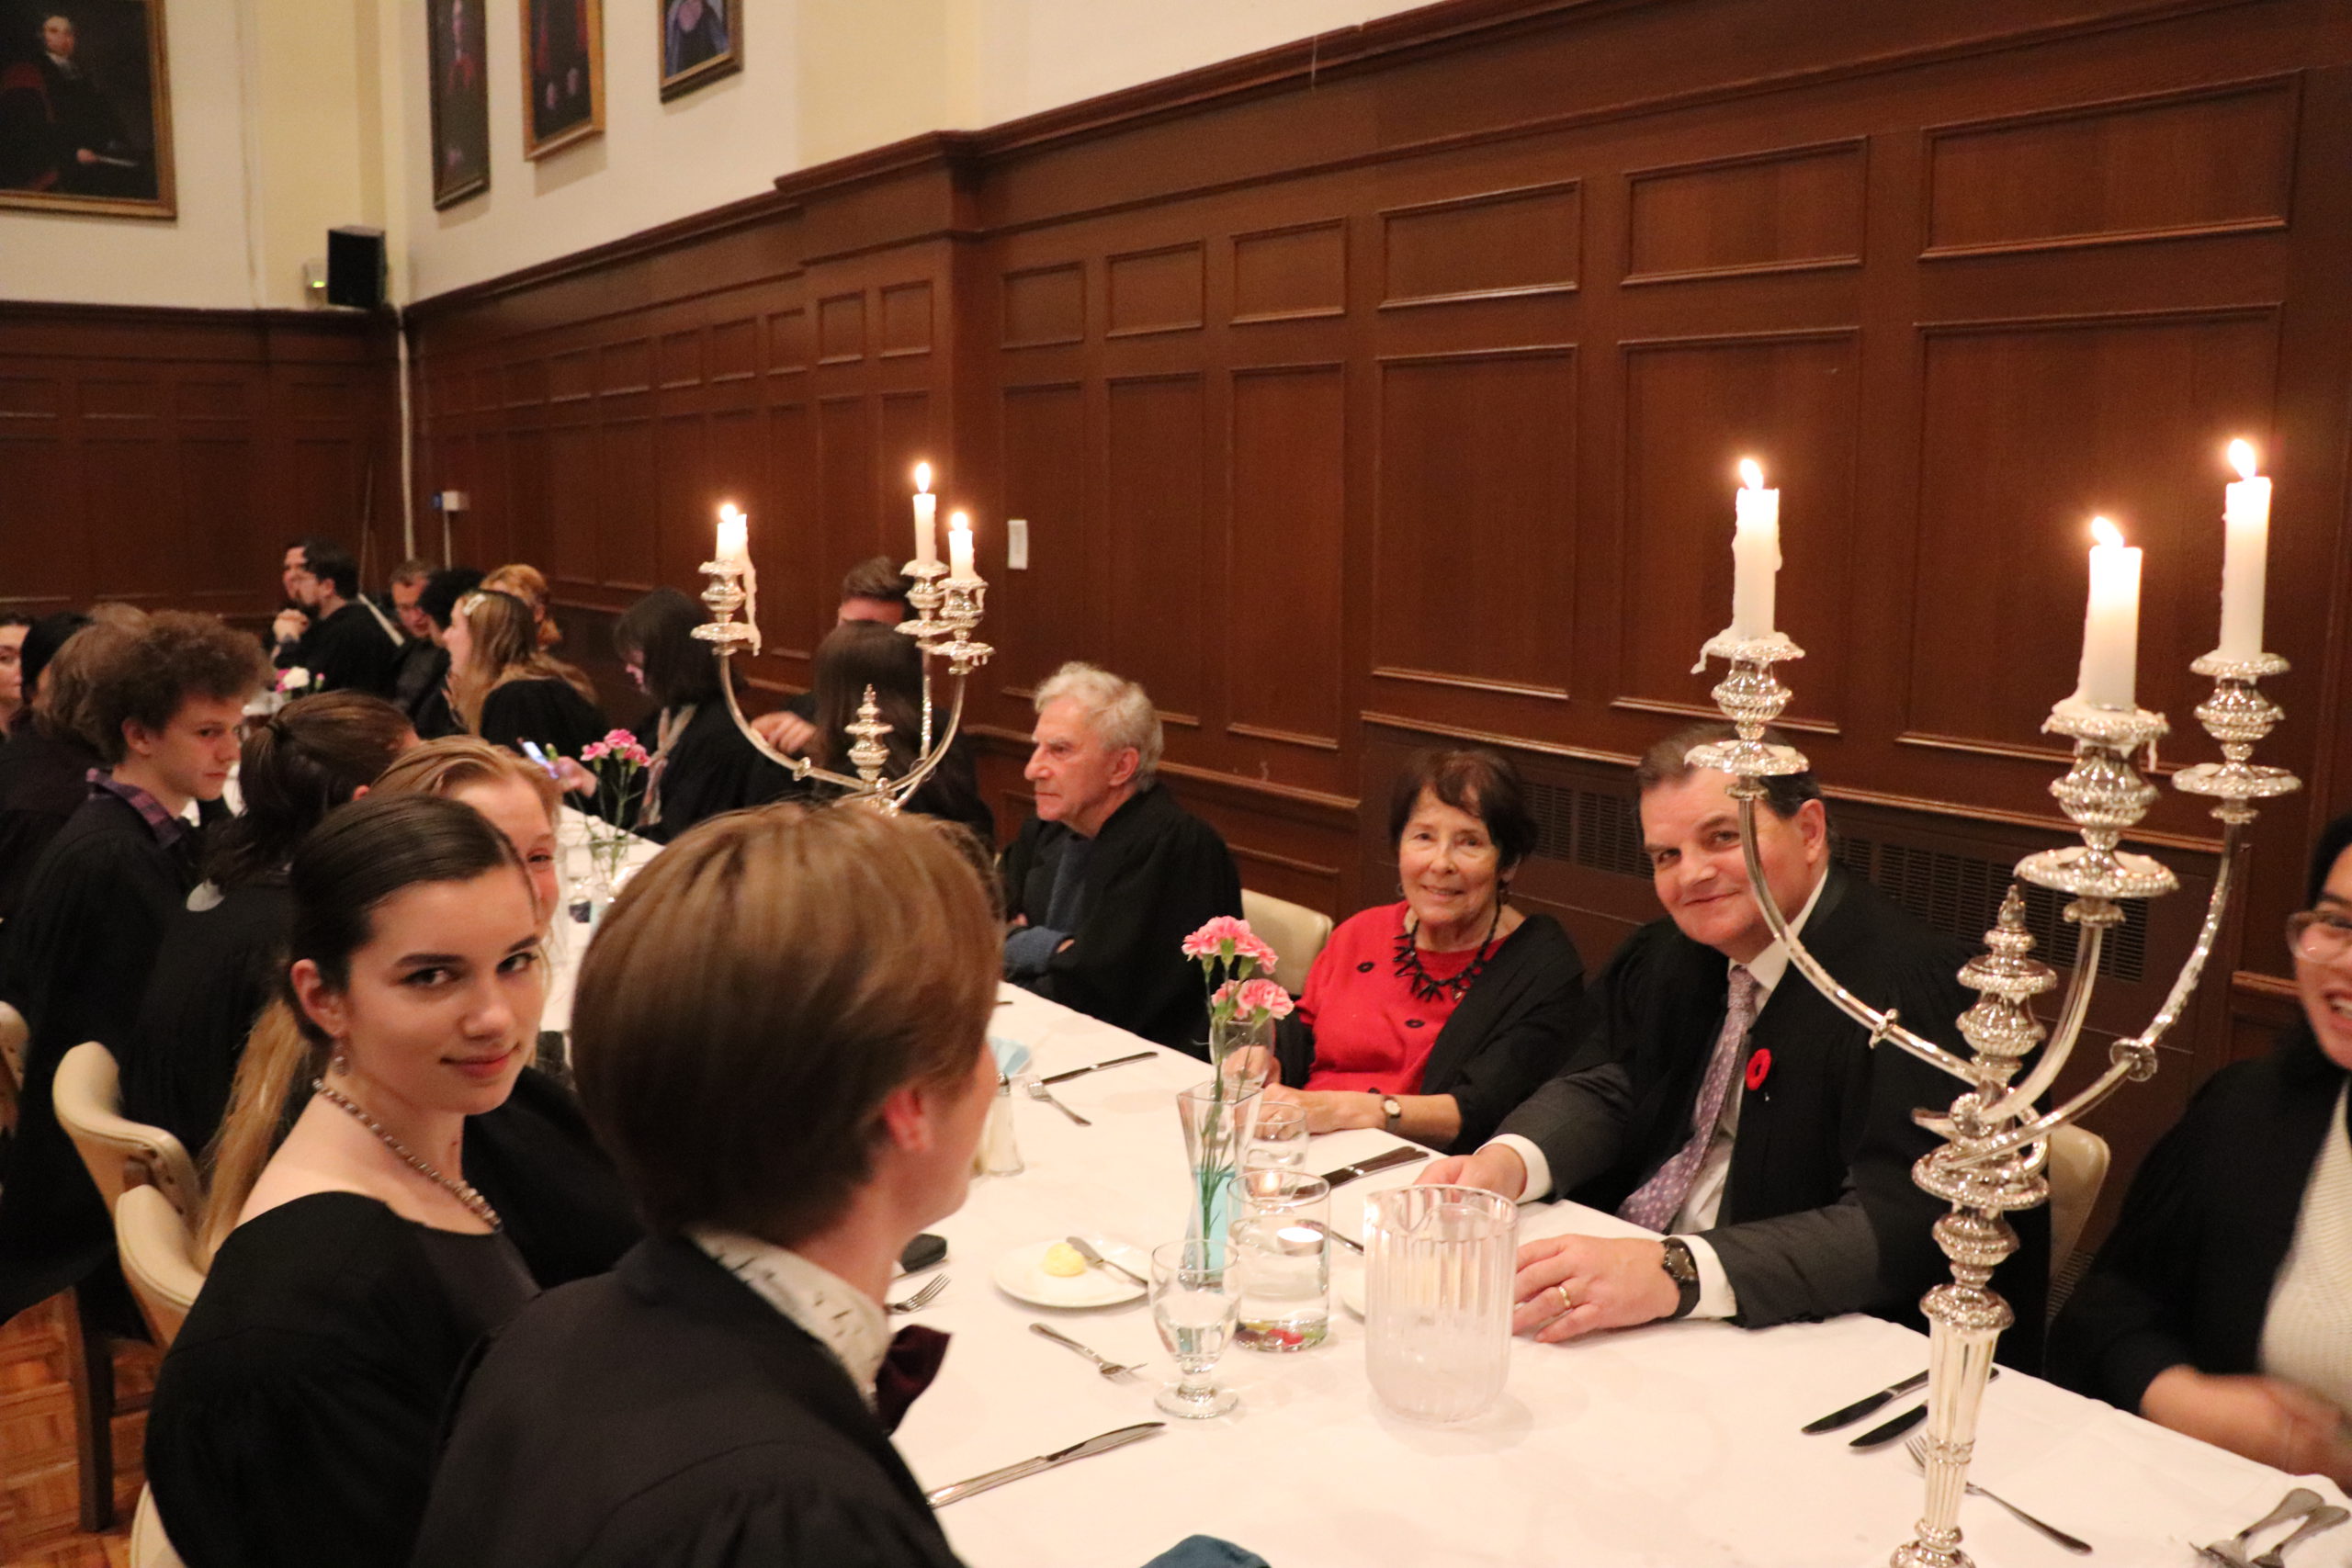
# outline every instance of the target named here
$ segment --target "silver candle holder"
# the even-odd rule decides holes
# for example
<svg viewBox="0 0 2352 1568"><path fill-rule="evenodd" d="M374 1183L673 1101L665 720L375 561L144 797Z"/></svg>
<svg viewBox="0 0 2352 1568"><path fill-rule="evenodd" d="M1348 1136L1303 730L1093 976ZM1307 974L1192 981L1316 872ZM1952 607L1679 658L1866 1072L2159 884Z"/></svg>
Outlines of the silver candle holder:
<svg viewBox="0 0 2352 1568"><path fill-rule="evenodd" d="M907 597L914 615L895 629L915 640L922 654L921 723L916 754L903 773L886 778L891 726L881 718L874 686L866 685L854 720L845 727L853 740L846 756L855 774L842 774L778 750L764 739L741 712L729 663L740 650L758 651L759 635L754 625L735 619L747 606L744 561L714 558L700 567L710 581L701 596L712 620L693 629L695 637L713 643L722 664L721 688L734 725L763 756L789 771L796 780L816 779L840 788L842 796L895 815L939 766L960 729L968 678L991 657L993 649L971 637L983 616L986 583L976 575L956 576L936 561L909 561L901 570L915 581ZM944 660L952 686L944 726L935 721L933 660Z"/></svg>
<svg viewBox="0 0 2352 1568"><path fill-rule="evenodd" d="M1769 895L1754 827L1766 777L1807 770L1803 754L1762 739L1792 694L1771 666L1804 655L1785 636L1747 639L1725 633L1707 642L1702 656L1728 660L1731 671L1712 693L1738 738L1692 749L1688 762L1732 774L1751 894L1795 969L1881 1044L1893 1043L1967 1086L1942 1117L1920 1112L1920 1122L1945 1141L1914 1166L1914 1182L1951 1207L1933 1229L1953 1275L1922 1299L1931 1340L1925 1463L1926 1509L1913 1539L1892 1554L1893 1568L1967 1568L1957 1517L1997 1340L2015 1317L1989 1280L2018 1243L2007 1216L2046 1201L2050 1134L2079 1121L2128 1081L2145 1081L2157 1070L2156 1044L2177 1021L2200 981L2235 888L2241 834L2256 814L2253 802L2299 788L2291 773L2251 762L2253 749L2284 716L2255 683L2289 667L2273 653L2235 660L2211 652L2190 667L2216 680L2216 691L2195 712L2225 759L2177 773L2176 788L2216 800L2211 814L2224 824L2221 862L2201 928L2162 1006L2141 1033L2113 1043L2107 1069L2069 1101L2044 1114L2034 1108L2064 1069L2087 1016L2106 932L2124 919L2122 902L2174 892L2177 881L2162 863L2119 845L2159 795L2133 764L2168 729L2165 717L2149 710L2098 708L2071 696L2056 705L2042 729L2074 741L2073 766L2050 788L2083 841L2022 859L2017 877L2072 897L2063 914L2079 928L2075 956L2047 1047L2031 1073L2013 1083L2020 1065L2045 1035L2031 1003L2057 985L2055 971L2032 958L2022 897L2013 883L1980 954L1959 976L1980 998L1957 1021L1974 1055L1964 1058L1905 1028L1894 1010L1880 1011L1844 988L1804 946Z"/></svg>

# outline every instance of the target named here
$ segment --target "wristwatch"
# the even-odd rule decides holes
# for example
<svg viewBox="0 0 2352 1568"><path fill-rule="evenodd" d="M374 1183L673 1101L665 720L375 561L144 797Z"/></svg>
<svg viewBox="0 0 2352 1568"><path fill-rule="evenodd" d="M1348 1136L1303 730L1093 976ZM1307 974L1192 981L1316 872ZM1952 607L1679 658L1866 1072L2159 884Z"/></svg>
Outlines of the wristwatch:
<svg viewBox="0 0 2352 1568"><path fill-rule="evenodd" d="M1701 1292L1700 1279L1694 1257L1687 1243L1679 1237L1668 1236L1663 1240L1662 1269L1677 1287L1679 1299L1671 1317L1677 1319L1688 1316L1697 1306Z"/></svg>
<svg viewBox="0 0 2352 1568"><path fill-rule="evenodd" d="M1401 1101L1393 1094L1382 1094L1379 1098L1384 1118L1384 1130L1392 1134L1396 1132L1404 1111Z"/></svg>

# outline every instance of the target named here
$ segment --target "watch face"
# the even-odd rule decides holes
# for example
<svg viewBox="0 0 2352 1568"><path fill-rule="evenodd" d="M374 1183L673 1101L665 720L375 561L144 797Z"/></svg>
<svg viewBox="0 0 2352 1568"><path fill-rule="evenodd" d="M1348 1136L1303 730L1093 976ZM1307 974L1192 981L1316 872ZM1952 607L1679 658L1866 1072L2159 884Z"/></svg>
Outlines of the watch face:
<svg viewBox="0 0 2352 1568"><path fill-rule="evenodd" d="M1671 1239L1665 1244L1663 1261L1665 1271L1679 1283L1694 1283L1697 1280L1695 1262L1686 1244Z"/></svg>

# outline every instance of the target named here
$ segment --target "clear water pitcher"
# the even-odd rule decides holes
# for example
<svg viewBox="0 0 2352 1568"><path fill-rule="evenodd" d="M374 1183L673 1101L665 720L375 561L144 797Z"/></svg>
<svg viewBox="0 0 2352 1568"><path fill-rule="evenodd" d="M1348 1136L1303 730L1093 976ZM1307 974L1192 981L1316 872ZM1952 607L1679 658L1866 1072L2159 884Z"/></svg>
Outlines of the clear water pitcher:
<svg viewBox="0 0 2352 1568"><path fill-rule="evenodd" d="M1375 1194L1365 1204L1367 1359L1369 1377L1382 1403L1397 1415L1419 1421L1448 1423L1472 1419L1492 1407L1505 1385L1510 1354L1517 1217L1514 1204L1494 1193L1463 1186L1407 1186Z"/></svg>

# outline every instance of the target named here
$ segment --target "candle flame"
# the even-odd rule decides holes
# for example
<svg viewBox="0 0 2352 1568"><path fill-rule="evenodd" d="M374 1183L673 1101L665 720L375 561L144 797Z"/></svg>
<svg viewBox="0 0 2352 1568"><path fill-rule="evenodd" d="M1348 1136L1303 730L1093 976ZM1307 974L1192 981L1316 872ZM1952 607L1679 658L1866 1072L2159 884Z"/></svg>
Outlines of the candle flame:
<svg viewBox="0 0 2352 1568"><path fill-rule="evenodd" d="M2103 516L2094 516L2089 526L2098 545L2112 547L2120 547L2124 542L2123 536L2115 525Z"/></svg>
<svg viewBox="0 0 2352 1568"><path fill-rule="evenodd" d="M2241 438L2231 441L2228 449L2228 457L2242 479L2251 479L2256 476L2257 461L2255 450L2250 443Z"/></svg>
<svg viewBox="0 0 2352 1568"><path fill-rule="evenodd" d="M1737 465L1745 488L1751 490L1761 490L1763 486L1763 474L1759 464L1753 457L1742 457Z"/></svg>
<svg viewBox="0 0 2352 1568"><path fill-rule="evenodd" d="M950 530L959 529L968 531L970 525L967 513L961 511L956 511L950 513Z"/></svg>
<svg viewBox="0 0 2352 1568"><path fill-rule="evenodd" d="M721 517L729 522L739 521L743 515L733 502L729 502L721 504L719 511Z"/></svg>
<svg viewBox="0 0 2352 1568"><path fill-rule="evenodd" d="M930 491L932 479L932 469L928 462L919 462L914 468L914 479L918 491L926 493Z"/></svg>

